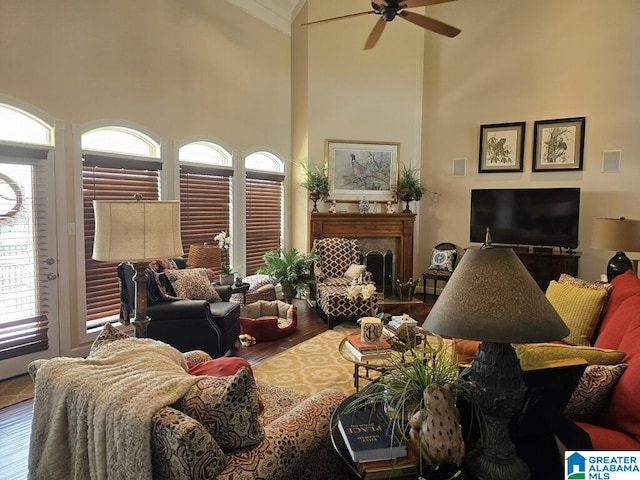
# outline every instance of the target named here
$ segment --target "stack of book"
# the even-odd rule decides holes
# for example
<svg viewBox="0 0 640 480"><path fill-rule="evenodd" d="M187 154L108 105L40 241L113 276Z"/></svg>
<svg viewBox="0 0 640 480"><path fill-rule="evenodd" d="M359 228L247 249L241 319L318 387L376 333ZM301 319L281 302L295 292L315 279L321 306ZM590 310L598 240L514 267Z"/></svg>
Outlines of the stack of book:
<svg viewBox="0 0 640 480"><path fill-rule="evenodd" d="M364 362L386 357L391 350L391 346L389 342L382 337L378 343L368 343L361 340L360 334L352 334L347 336L347 340L346 345L349 349L357 361Z"/></svg>
<svg viewBox="0 0 640 480"><path fill-rule="evenodd" d="M354 462L364 462L385 461L408 456L408 450L398 432L394 431L385 412L381 408L372 410L361 410L349 413L343 413L338 416L338 427L343 437L346 446Z"/></svg>
<svg viewBox="0 0 640 480"><path fill-rule="evenodd" d="M385 335L390 335L392 336L396 334L398 329L403 325L407 325L413 328L415 333L419 333L419 329L418 322L414 319L408 316L404 315L402 316L392 316L391 319L387 325L385 325Z"/></svg>
<svg viewBox="0 0 640 480"><path fill-rule="evenodd" d="M418 478L420 461L414 449L409 446L407 456L386 460L360 462L355 464L357 470L360 476L364 480L383 480L406 479L413 479Z"/></svg>

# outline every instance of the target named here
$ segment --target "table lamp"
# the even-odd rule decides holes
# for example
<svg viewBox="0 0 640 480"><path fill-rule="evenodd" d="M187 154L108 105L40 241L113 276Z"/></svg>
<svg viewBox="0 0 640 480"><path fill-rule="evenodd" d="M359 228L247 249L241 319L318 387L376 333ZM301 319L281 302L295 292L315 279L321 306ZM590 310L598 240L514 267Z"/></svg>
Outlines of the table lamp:
<svg viewBox="0 0 640 480"><path fill-rule="evenodd" d="M640 251L640 220L621 218L595 218L594 220L591 241L591 248L616 251L615 255L609 260L607 267L607 278L609 282L616 276L628 270L633 270L632 261L627 257L624 251L629 251L636 252Z"/></svg>
<svg viewBox="0 0 640 480"><path fill-rule="evenodd" d="M204 245L196 244L190 244L187 261L187 266L194 268L211 268L220 269L221 265L221 254L220 247L213 245L209 245L205 243Z"/></svg>
<svg viewBox="0 0 640 480"><path fill-rule="evenodd" d="M146 337L148 324L150 320L147 316L147 295L146 284L148 280L146 270L151 260L183 255L180 230L180 205L178 201L143 201L137 194L132 201L93 200L95 219L95 238L92 258L99 261L114 262L131 262L136 272L133 278L135 285L135 318L133 322L136 337Z"/></svg>
<svg viewBox="0 0 640 480"><path fill-rule="evenodd" d="M485 418L485 427L482 432L482 441L466 455L465 463L472 474L483 480L523 480L531 478L529 468L517 455L509 434L509 421L522 408L525 396L525 386L519 360L511 343L527 343L544 342L565 338L570 331L511 248L490 248L467 250L437 301L423 324L427 331L447 337L482 341L472 364L470 376L476 385L474 397Z"/></svg>

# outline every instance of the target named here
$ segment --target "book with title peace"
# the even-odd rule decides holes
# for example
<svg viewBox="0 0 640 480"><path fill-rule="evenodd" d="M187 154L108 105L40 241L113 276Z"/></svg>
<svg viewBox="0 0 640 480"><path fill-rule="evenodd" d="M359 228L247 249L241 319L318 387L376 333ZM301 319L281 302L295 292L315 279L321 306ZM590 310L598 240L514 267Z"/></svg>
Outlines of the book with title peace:
<svg viewBox="0 0 640 480"><path fill-rule="evenodd" d="M349 413L343 413L338 416L338 426L353 461L358 462L382 460L387 460L407 456L407 448L398 432L394 431L387 416L381 408L372 410L361 410Z"/></svg>

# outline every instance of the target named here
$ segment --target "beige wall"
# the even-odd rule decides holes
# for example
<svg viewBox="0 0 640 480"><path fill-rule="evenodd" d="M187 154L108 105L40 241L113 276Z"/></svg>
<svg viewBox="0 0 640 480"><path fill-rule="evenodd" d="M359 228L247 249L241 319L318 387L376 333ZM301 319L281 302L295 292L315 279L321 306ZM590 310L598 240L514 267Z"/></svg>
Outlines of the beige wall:
<svg viewBox="0 0 640 480"><path fill-rule="evenodd" d="M82 0L30 1L0 0L0 94L36 108L65 123L65 146L63 162L66 169L64 192L58 210L65 223L79 220L73 186L79 184L72 133L75 127L107 119L120 119L142 128L164 142L169 166L173 165L174 142L195 136L205 136L214 139L237 155L258 149L266 149L287 160L291 150L290 38L225 2L217 0L112 0L100 2ZM61 303L70 306L61 319L63 354L69 354L87 338L82 338L83 319L78 318L76 292L85 289L77 280L76 236L66 236L67 224L60 227L60 258L66 258L68 264L59 266L69 289L62 292Z"/></svg>
<svg viewBox="0 0 640 480"><path fill-rule="evenodd" d="M640 67L636 51L640 35L635 23L640 16L640 3L634 0L567 0L559 3L552 0L485 0L481 2L462 0L435 8L441 18L464 30L456 39L439 41L437 48L428 48L425 55L425 90L423 163L425 180L441 193L440 201L420 217L420 241L424 246L417 254L421 265L428 261L428 246L442 240L452 241L462 246L468 245L469 233L468 225L470 192L472 188L529 187L580 187L582 193L580 226L580 276L593 281L603 272L613 252L589 249L592 217L603 216L640 218L640 81ZM534 121L565 117L586 116L586 127L583 172L531 172ZM479 124L526 121L523 173L478 174ZM605 150L621 150L621 169L615 173L602 173L602 157ZM466 177L452 177L452 161L466 158Z"/></svg>
<svg viewBox="0 0 640 480"><path fill-rule="evenodd" d="M420 164L423 182L439 194L433 199L420 201L414 274L419 275L429 261L432 246L439 241L452 241L464 248L469 245L469 196L472 188L543 187L580 187L582 191L580 231L580 275L587 279L597 279L614 252L590 250L591 218L598 216L623 216L640 218L638 186L640 176L640 68L634 50L640 43L640 32L633 23L640 17L640 4L635 0L567 0L560 3L553 0L462 0L426 8L429 15L463 29L458 37L451 39L428 33L398 18L388 25L376 49L365 52L361 48L377 17L365 15L308 28L306 112L309 159L317 165L323 161L323 142L325 138L396 141L401 143L400 161ZM584 171L531 173L533 121L576 116L586 116ZM527 121L523 173L477 174L480 124ZM365 10L339 0L308 0L308 19L315 20ZM602 173L602 158L604 150L622 150L620 172ZM452 177L452 160L466 159L466 176Z"/></svg>

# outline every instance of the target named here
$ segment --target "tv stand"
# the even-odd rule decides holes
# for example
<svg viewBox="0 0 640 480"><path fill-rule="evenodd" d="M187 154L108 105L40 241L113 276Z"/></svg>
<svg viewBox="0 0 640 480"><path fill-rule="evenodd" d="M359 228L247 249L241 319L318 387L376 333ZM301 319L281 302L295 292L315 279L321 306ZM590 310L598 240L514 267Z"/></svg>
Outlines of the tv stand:
<svg viewBox="0 0 640 480"><path fill-rule="evenodd" d="M548 251L539 251L536 246L532 251L527 250L523 251L513 249L519 258L542 290L545 292L551 280L558 280L561 273L566 273L574 277L578 277L578 264L581 253L573 251L572 253L555 252L551 249Z"/></svg>

